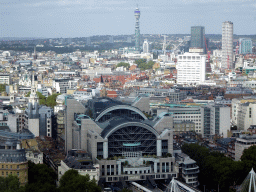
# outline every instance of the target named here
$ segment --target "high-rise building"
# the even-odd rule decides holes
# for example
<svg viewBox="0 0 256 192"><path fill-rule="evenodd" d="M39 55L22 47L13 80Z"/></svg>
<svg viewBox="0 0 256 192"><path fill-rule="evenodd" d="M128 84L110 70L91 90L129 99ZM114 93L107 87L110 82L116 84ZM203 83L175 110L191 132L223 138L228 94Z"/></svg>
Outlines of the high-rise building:
<svg viewBox="0 0 256 192"><path fill-rule="evenodd" d="M226 21L222 23L222 52L221 67L224 68L233 68L233 23L229 21Z"/></svg>
<svg viewBox="0 0 256 192"><path fill-rule="evenodd" d="M205 28L202 26L192 26L191 29L191 40L190 47L197 48L205 48L204 36L205 34Z"/></svg>
<svg viewBox="0 0 256 192"><path fill-rule="evenodd" d="M205 81L205 70L206 56L199 53L185 53L182 55L178 55L177 72L177 84L181 84L194 85L202 83Z"/></svg>
<svg viewBox="0 0 256 192"><path fill-rule="evenodd" d="M147 40L148 39L145 39L143 45L143 53L149 53L149 44Z"/></svg>
<svg viewBox="0 0 256 192"><path fill-rule="evenodd" d="M140 12L138 6L134 12L135 18L136 18L135 29L135 49L138 53L140 50L140 30L139 26Z"/></svg>
<svg viewBox="0 0 256 192"><path fill-rule="evenodd" d="M252 40L249 38L240 38L239 41L239 53L242 54L247 54L252 53Z"/></svg>

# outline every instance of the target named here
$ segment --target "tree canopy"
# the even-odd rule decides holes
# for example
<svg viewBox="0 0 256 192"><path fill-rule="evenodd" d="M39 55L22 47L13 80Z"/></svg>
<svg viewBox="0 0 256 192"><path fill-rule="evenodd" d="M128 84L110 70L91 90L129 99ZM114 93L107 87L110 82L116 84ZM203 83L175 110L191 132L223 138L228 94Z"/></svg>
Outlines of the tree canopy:
<svg viewBox="0 0 256 192"><path fill-rule="evenodd" d="M155 63L156 62L150 61L147 62L146 59L139 59L134 62L137 64L138 68L140 68L142 70L152 69L152 68Z"/></svg>
<svg viewBox="0 0 256 192"><path fill-rule="evenodd" d="M0 177L0 192L24 192L25 187L20 187L20 185L19 178L17 176L9 175L7 176L9 177Z"/></svg>
<svg viewBox="0 0 256 192"><path fill-rule="evenodd" d="M95 180L90 180L89 175L83 176L79 174L77 170L70 170L66 172L65 173L61 178L60 181L60 186L59 188L60 192L71 192L69 191L84 192L86 188L87 190L87 192L101 192L101 188L97 185Z"/></svg>
<svg viewBox="0 0 256 192"><path fill-rule="evenodd" d="M36 93L39 98L39 104L42 105L46 105L46 106L54 108L54 107L57 103L56 104L56 99L59 94L56 93L49 96L47 98L39 92L36 92ZM31 93L32 92L28 92L26 95L26 97L29 97Z"/></svg>
<svg viewBox="0 0 256 192"><path fill-rule="evenodd" d="M241 161L243 161L244 162L246 171L249 172L251 169L252 167L255 171L256 169L256 146L253 146L249 147L250 148L244 150L243 153L243 155L241 157Z"/></svg>
<svg viewBox="0 0 256 192"><path fill-rule="evenodd" d="M183 152L190 156L190 158L194 159L199 167L200 171L198 177L199 182L201 185L200 187L203 191L203 185L205 185L207 189L213 189L217 190L219 188L220 191L229 191L229 187L235 184L241 184L243 180L249 172L244 170L245 164L241 161L234 161L231 159L218 152L210 152L210 150L205 147L201 146L197 144L185 144L181 147Z"/></svg>
<svg viewBox="0 0 256 192"><path fill-rule="evenodd" d="M119 63L118 63L116 67L121 67L122 66L126 68L129 68L130 66L130 64L129 63L121 62Z"/></svg>
<svg viewBox="0 0 256 192"><path fill-rule="evenodd" d="M44 164L35 164L29 161L28 178L28 183L26 186L26 192L53 192L57 191L56 185L55 182L57 178L57 174L52 169L48 167Z"/></svg>

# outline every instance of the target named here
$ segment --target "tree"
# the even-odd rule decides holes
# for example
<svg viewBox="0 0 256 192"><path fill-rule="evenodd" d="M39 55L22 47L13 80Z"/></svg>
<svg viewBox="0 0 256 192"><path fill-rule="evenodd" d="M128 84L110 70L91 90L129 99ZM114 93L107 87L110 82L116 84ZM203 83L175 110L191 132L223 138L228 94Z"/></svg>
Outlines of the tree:
<svg viewBox="0 0 256 192"><path fill-rule="evenodd" d="M41 105L45 105L46 103L46 97L43 95L41 94L43 93L37 92L36 93L39 98L39 104ZM26 95L26 97L29 97L31 93L30 90Z"/></svg>
<svg viewBox="0 0 256 192"><path fill-rule="evenodd" d="M28 166L29 167L28 172L28 183L26 186L26 192L48 192L46 191L54 192L57 190L55 182L57 178L57 174L50 168L48 167L44 164L35 164L29 161Z"/></svg>
<svg viewBox="0 0 256 192"><path fill-rule="evenodd" d="M218 152L210 152L210 150L205 147L201 146L197 144L184 144L182 147L182 151L188 155L197 162L196 163L199 167L200 171L198 177L198 179L201 185L200 187L202 190L204 184L208 189L213 189L217 190L219 188L220 191L229 191L229 187L235 184L240 184L249 172L244 173L244 163L240 161L241 162L234 161L229 158Z"/></svg>
<svg viewBox="0 0 256 192"><path fill-rule="evenodd" d="M122 67L122 66L128 69L130 66L130 64L129 63L121 62L119 63L118 63L116 67Z"/></svg>
<svg viewBox="0 0 256 192"><path fill-rule="evenodd" d="M60 181L60 186L59 188L60 192L68 192L73 191L80 192L84 192L85 190L85 188L87 192L101 192L101 188L97 185L95 179L91 180L88 174L85 176L79 175L77 170L73 170L73 169L66 172L65 173L61 178Z"/></svg>
<svg viewBox="0 0 256 192"><path fill-rule="evenodd" d="M24 187L20 187L20 185L19 178L17 176L9 175L7 176L9 177L0 177L0 192L22 192L24 191Z"/></svg>
<svg viewBox="0 0 256 192"><path fill-rule="evenodd" d="M57 96L61 94L55 94L57 93L53 94L47 97L46 101L46 105L49 107L54 108L55 105L57 104L56 101Z"/></svg>
<svg viewBox="0 0 256 192"><path fill-rule="evenodd" d="M0 84L0 92L5 92L6 90L6 85L4 84Z"/></svg>
<svg viewBox="0 0 256 192"><path fill-rule="evenodd" d="M252 168L255 170L256 170L256 147L255 145L250 147L249 148L244 150L243 153L242 157L241 155L241 160L244 164L246 171L247 172L249 173Z"/></svg>

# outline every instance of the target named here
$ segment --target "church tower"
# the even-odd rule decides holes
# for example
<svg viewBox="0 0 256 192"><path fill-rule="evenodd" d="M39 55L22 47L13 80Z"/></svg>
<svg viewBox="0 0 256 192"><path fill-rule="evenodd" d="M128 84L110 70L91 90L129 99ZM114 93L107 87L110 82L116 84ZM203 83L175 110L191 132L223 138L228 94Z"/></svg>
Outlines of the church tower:
<svg viewBox="0 0 256 192"><path fill-rule="evenodd" d="M32 79L31 92L29 100L29 103L33 103L32 104L34 107L35 103L38 103L39 101L39 99L36 93L35 81L34 77L34 73L33 71Z"/></svg>

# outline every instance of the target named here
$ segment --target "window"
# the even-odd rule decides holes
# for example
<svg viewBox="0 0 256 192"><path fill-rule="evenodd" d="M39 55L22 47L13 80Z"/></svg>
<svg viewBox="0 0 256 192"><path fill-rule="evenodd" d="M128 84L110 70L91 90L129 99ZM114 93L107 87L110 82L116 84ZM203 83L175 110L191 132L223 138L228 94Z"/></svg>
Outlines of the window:
<svg viewBox="0 0 256 192"><path fill-rule="evenodd" d="M10 165L11 170L12 169L12 165Z"/></svg>
<svg viewBox="0 0 256 192"><path fill-rule="evenodd" d="M6 165L6 169L8 169L8 165Z"/></svg>
<svg viewBox="0 0 256 192"><path fill-rule="evenodd" d="M17 165L17 169L19 169L19 165ZM18 174L18 173L17 172L17 174Z"/></svg>
<svg viewBox="0 0 256 192"><path fill-rule="evenodd" d="M19 176L19 172L17 172L17 176Z"/></svg>
<svg viewBox="0 0 256 192"><path fill-rule="evenodd" d="M4 168L4 165L2 165L2 168Z"/></svg>
<svg viewBox="0 0 256 192"><path fill-rule="evenodd" d="M8 172L6 172L6 176L8 176Z"/></svg>

